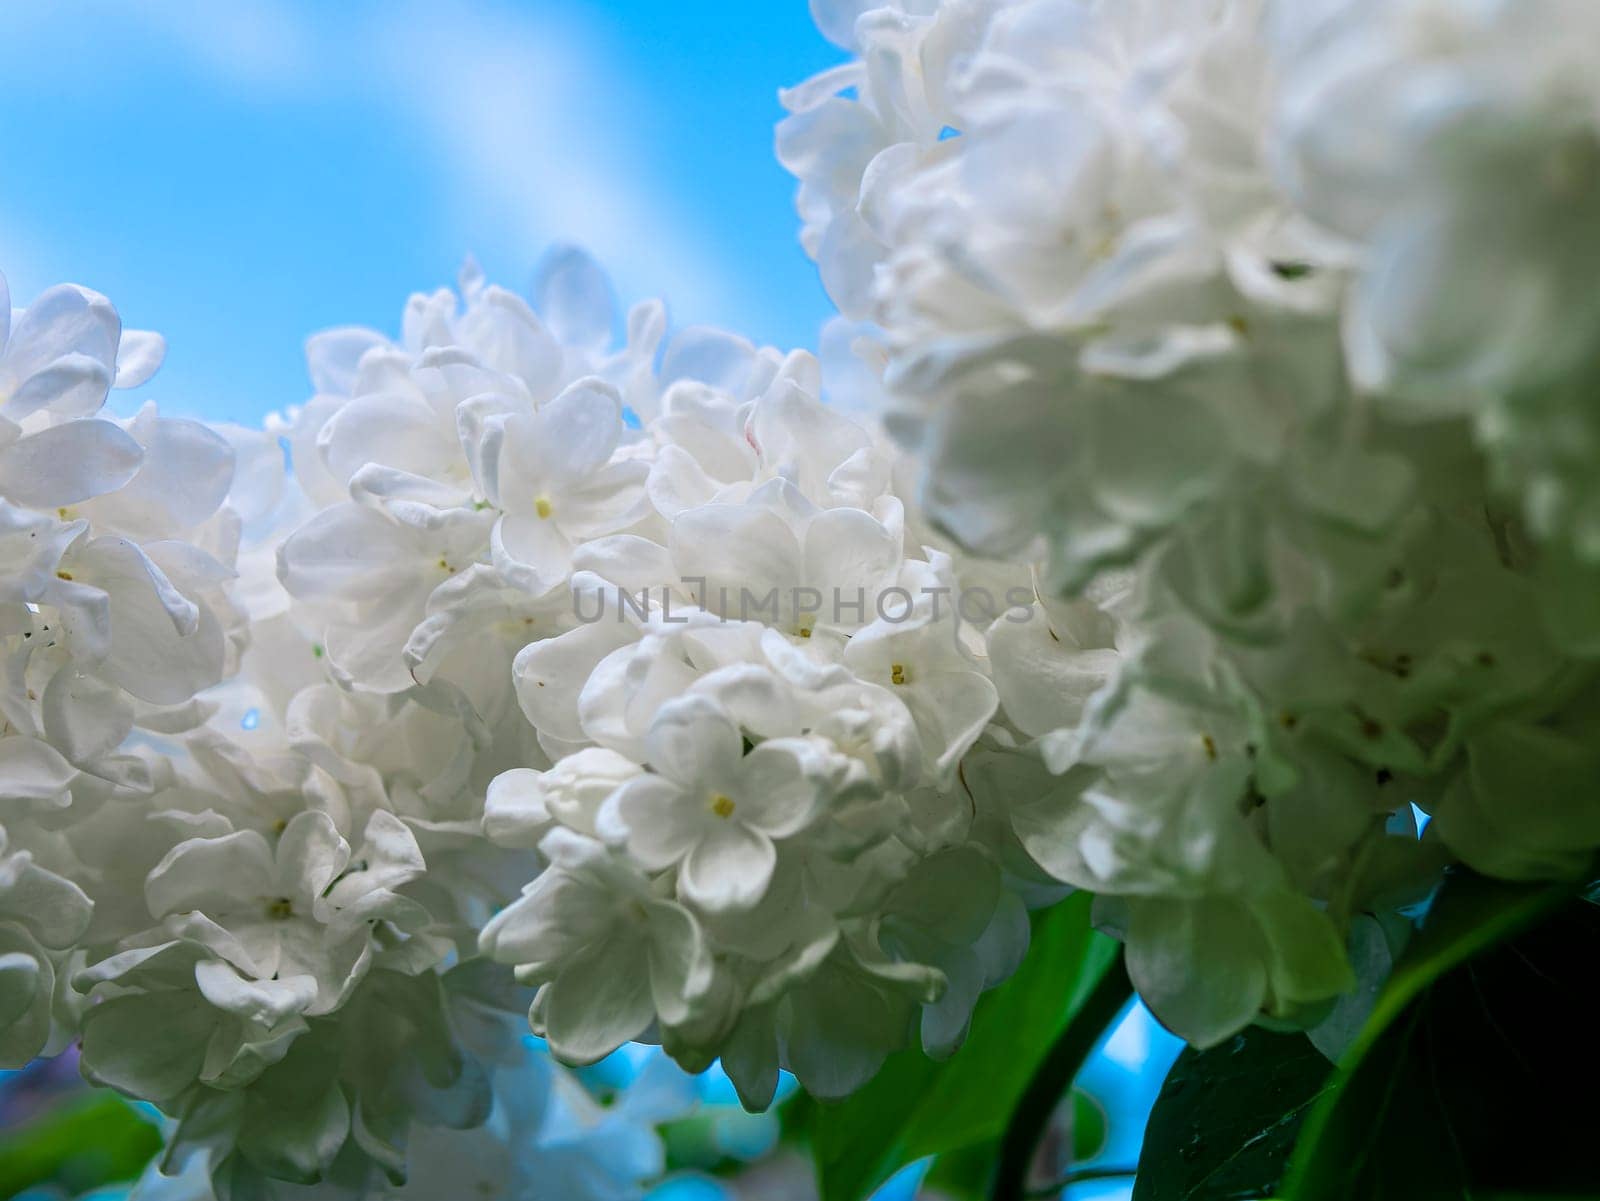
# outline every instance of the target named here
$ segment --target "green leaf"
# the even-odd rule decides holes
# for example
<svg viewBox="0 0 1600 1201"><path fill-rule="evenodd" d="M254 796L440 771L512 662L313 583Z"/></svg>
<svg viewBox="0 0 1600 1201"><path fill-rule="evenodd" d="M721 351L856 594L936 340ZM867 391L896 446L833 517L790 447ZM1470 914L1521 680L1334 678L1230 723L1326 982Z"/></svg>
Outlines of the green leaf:
<svg viewBox="0 0 1600 1201"><path fill-rule="evenodd" d="M989 1193L999 1149L998 1141L988 1141L939 1155L924 1178L918 1198L939 1199L946 1201L985 1201Z"/></svg>
<svg viewBox="0 0 1600 1201"><path fill-rule="evenodd" d="M1373 1015L1307 1118L1283 1193L1287 1201L1319 1201L1357 1197L1383 1200L1600 1193L1600 1160L1595 1157L1591 1097L1600 1072L1600 1029L1595 1026L1592 966L1600 956L1600 909L1574 898L1571 887L1506 885L1461 873L1447 881L1422 931L1381 995Z"/></svg>
<svg viewBox="0 0 1600 1201"><path fill-rule="evenodd" d="M822 1201L859 1201L905 1164L926 1157L997 1141L1036 1068L1118 954L1117 943L1093 931L1089 922L1090 897L1079 893L1034 916L1032 946L1015 976L980 999L965 1046L947 1062L936 1063L914 1048L894 1054L869 1084L845 1101L816 1107L810 1138Z"/></svg>
<svg viewBox="0 0 1600 1201"><path fill-rule="evenodd" d="M1304 1114L1326 1088L1333 1066L1301 1033L1285 1034L1252 1027L1229 1041L1203 1051L1186 1047L1168 1074L1149 1120L1133 1194L1134 1201L1205 1201L1269 1195L1284 1176Z"/></svg>
<svg viewBox="0 0 1600 1201"><path fill-rule="evenodd" d="M668 1172L690 1170L713 1171L727 1159L717 1142L716 1118L705 1114L697 1115L663 1124L658 1129L666 1154L666 1168Z"/></svg>
<svg viewBox="0 0 1600 1201"><path fill-rule="evenodd" d="M1070 1130L1072 1138L1072 1163L1083 1163L1094 1158L1104 1149L1108 1140L1108 1119L1105 1109L1091 1096L1081 1089L1074 1089L1070 1095L1072 1110Z"/></svg>
<svg viewBox="0 0 1600 1201"><path fill-rule="evenodd" d="M116 1094L96 1090L56 1106L21 1127L0 1135L0 1197L12 1197L33 1185L50 1183L60 1187L70 1196L107 1185L136 1179L161 1146L161 1135L153 1123Z"/></svg>

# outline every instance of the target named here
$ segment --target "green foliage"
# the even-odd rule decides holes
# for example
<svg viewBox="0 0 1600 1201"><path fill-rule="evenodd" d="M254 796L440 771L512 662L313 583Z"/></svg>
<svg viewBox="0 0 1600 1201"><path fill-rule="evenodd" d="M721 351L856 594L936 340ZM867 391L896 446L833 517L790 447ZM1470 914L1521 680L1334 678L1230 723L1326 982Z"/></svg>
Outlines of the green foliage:
<svg viewBox="0 0 1600 1201"><path fill-rule="evenodd" d="M1117 956L1117 944L1090 929L1088 895L1077 895L1034 916L1032 948L1017 975L979 1001L965 1046L947 1062L933 1062L915 1048L895 1054L868 1085L847 1100L804 1111L823 1201L859 1201L905 1164L924 1157L984 1147L987 1154L966 1156L950 1170L961 1169L969 1183L979 1162L993 1163L994 1148L1035 1070Z"/></svg>
<svg viewBox="0 0 1600 1201"><path fill-rule="evenodd" d="M1406 1201L1600 1195L1600 1158L1595 1157L1592 1107L1574 1102L1589 1096L1600 1073L1600 1028L1595 1027L1589 971L1600 955L1600 910L1567 887L1498 884L1463 871L1449 877L1420 932L1395 970L1366 1025L1334 1071L1302 1037L1252 1029L1223 1047L1180 1055L1152 1115L1136 1189L1136 1201L1206 1201L1277 1194L1283 1201Z"/></svg>
<svg viewBox="0 0 1600 1201"><path fill-rule="evenodd" d="M54 1184L70 1196L107 1185L135 1179L162 1146L158 1127L118 1096L99 1091L84 1094L52 1108L21 1127L0 1134L0 1197L11 1197L37 1184Z"/></svg>
<svg viewBox="0 0 1600 1201"><path fill-rule="evenodd" d="M1303 1034L1284 1034L1253 1027L1225 1043L1207 1050L1185 1049L1169 1072L1148 1124L1134 1192L1134 1201L1198 1201L1209 1198L1261 1197L1270 1194L1282 1178L1306 1112L1326 1088L1333 1067Z"/></svg>
<svg viewBox="0 0 1600 1201"><path fill-rule="evenodd" d="M1593 964L1600 959L1600 910L1561 887L1513 887L1462 874L1448 882L1423 932L1386 989L1369 1023L1340 1065L1332 1090L1311 1110L1283 1193L1287 1201L1330 1201L1351 1197L1420 1201L1436 1198L1600 1194L1600 1170L1590 1098L1600 1073L1600 1030L1594 1021Z"/></svg>
<svg viewBox="0 0 1600 1201"><path fill-rule="evenodd" d="M1072 1145L1071 1158L1073 1163L1083 1163L1095 1157L1104 1149L1108 1140L1108 1126L1106 1111L1094 1098L1081 1089L1074 1089L1070 1097L1072 1111L1070 1128Z"/></svg>

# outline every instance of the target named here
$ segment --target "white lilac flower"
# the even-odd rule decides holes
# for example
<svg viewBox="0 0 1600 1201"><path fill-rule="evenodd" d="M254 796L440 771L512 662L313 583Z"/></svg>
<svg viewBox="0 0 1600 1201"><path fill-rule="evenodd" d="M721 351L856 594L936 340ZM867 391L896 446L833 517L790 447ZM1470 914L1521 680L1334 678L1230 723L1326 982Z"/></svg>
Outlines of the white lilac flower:
<svg viewBox="0 0 1600 1201"><path fill-rule="evenodd" d="M491 539L497 563L527 591L537 596L559 585L571 575L573 548L578 542L621 530L644 515L646 464L637 460L612 461L624 430L621 400L616 391L598 380L580 380L536 411L496 419L485 439L485 496L501 513Z"/></svg>
<svg viewBox="0 0 1600 1201"><path fill-rule="evenodd" d="M163 417L149 406L125 424L94 417L118 342L110 305L82 290L60 290L7 341L8 425L3 427L5 663L0 769L6 803L6 1050L16 1060L78 1034L90 1077L183 1116L168 1153L222 1192L401 1179L407 1132L480 1123L486 1113L471 1060L445 1042L413 1043L431 1083L420 1090L371 1076L373 1049L402 1039L388 1014L424 1022L439 982L478 968L477 942L539 986L531 1017L561 1056L589 1060L634 1037L656 1037L687 1065L730 1051L733 1028L774 1030L757 1081L793 1061L825 1093L851 1089L902 1041L915 1006L929 1005L928 1046L952 1050L975 992L1013 963L960 945L985 933L968 921L921 940L901 903L891 955L869 915L923 859L960 840L960 822L906 818L925 752L945 772L994 707L980 655L959 659L967 690L906 702L888 666L864 680L844 659L847 634L870 624L877 590L916 577L888 449L870 428L821 406L814 358L778 355L716 331L685 330L654 369L659 311L639 309L627 351L609 353L610 298L585 258L559 255L537 290L540 311L468 274L462 307L446 293L412 303L400 342L349 329L312 340L317 398L281 426L297 459L286 484L270 437ZM868 1045L842 1045L818 1008L848 980L887 1005ZM780 529L765 575L733 560L690 581L717 552L721 517ZM159 341L128 335L122 383L133 384L159 359ZM625 1180L580 1169L594 1195L625 1195L659 1164L643 1162ZM633 599L592 623L571 602L622 585ZM747 621L723 609L722 585L763 602Z"/></svg>
<svg viewBox="0 0 1600 1201"><path fill-rule="evenodd" d="M5 830L0 826L0 1066L18 1069L40 1054L52 1054L65 1043L71 1027L62 1020L72 1012L71 993L66 989L67 954L83 935L90 921L91 905L81 888L36 864L28 851L8 849Z"/></svg>
<svg viewBox="0 0 1600 1201"><path fill-rule="evenodd" d="M698 923L682 906L657 894L648 879L596 842L557 828L540 845L551 866L485 927L480 938L487 954L518 965L519 980L541 986L533 1007L537 1031L546 1037L557 1054L575 1063L594 1062L629 1040L643 1036L657 1019L666 1024L687 1021L692 1006L703 1001L713 984L713 965Z"/></svg>
<svg viewBox="0 0 1600 1201"><path fill-rule="evenodd" d="M606 803L597 822L604 837L626 844L629 855L649 871L679 867L679 887L685 899L712 911L752 906L767 892L778 856L773 842L801 831L812 821L828 790L826 745L799 739L767 739L745 754L741 729L710 700L686 696L659 709L646 740L651 772L626 780Z"/></svg>

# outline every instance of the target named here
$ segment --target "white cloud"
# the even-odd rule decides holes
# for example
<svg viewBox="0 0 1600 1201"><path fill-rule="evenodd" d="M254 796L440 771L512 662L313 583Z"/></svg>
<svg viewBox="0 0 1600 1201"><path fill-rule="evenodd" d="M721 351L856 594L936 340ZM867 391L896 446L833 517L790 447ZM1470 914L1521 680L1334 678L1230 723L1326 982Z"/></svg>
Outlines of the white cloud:
<svg viewBox="0 0 1600 1201"><path fill-rule="evenodd" d="M319 59L314 28L290 5L279 0L163 0L134 9L147 26L186 54L196 66L222 84L236 90L275 94L291 93L314 84Z"/></svg>
<svg viewBox="0 0 1600 1201"><path fill-rule="evenodd" d="M340 104L352 99L397 128L372 131L374 136L417 137L419 156L433 174L445 200L446 240L455 229L492 229L504 244L496 248L530 266L551 242L578 242L610 269L623 299L662 294L681 312L735 312L738 294L722 251L704 242L701 223L683 211L672 178L648 178L651 160L632 116L657 99L641 94L616 61L597 46L594 32L550 5L522 11L483 0L422 0L354 8L271 0L162 0L132 10L147 33L178 52L213 83L239 94ZM491 249L462 243L461 251Z"/></svg>
<svg viewBox="0 0 1600 1201"><path fill-rule="evenodd" d="M389 88L429 136L460 213L492 216L520 245L511 248L530 260L553 238L586 245L614 274L622 296L663 293L687 311L730 311L733 294L717 247L699 245L694 222L678 211L672 180L647 178L647 157L630 115L649 103L593 45L586 31L552 16L514 17L478 7L418 3L374 29Z"/></svg>

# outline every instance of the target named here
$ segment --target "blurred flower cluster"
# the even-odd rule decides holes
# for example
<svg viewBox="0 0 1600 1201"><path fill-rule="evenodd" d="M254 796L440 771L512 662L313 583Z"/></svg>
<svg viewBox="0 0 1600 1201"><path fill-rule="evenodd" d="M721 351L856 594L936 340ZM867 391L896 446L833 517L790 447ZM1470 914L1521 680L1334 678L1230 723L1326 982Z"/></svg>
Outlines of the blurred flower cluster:
<svg viewBox="0 0 1600 1201"><path fill-rule="evenodd" d="M1593 656L1600 651L1600 304L1589 284L1600 256L1600 78L1592 69L1600 12L1584 2L1492 0L813 0L819 24L853 59L787 92L777 152L798 181L803 240L843 316L826 343L876 367L890 430L917 455L925 518L973 555L1038 559L1045 622L992 628L988 648L1003 708L1076 803L1018 831L1048 873L1101 896L1100 918L1125 939L1133 982L1172 1028L1203 1045L1264 1014L1308 1024L1359 974L1380 977L1406 928L1394 913L1426 896L1448 859L1508 880L1581 874L1600 845L1600 699ZM1020 673L1004 655L1031 642Z"/></svg>

